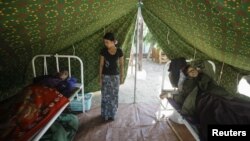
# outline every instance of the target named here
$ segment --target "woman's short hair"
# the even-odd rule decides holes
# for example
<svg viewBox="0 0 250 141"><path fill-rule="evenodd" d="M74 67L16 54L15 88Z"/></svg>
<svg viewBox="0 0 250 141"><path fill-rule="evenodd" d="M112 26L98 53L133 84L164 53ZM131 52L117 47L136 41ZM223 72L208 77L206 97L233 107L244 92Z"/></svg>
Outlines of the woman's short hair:
<svg viewBox="0 0 250 141"><path fill-rule="evenodd" d="M109 32L105 34L103 38L104 39L112 41L115 41L115 37L113 33Z"/></svg>

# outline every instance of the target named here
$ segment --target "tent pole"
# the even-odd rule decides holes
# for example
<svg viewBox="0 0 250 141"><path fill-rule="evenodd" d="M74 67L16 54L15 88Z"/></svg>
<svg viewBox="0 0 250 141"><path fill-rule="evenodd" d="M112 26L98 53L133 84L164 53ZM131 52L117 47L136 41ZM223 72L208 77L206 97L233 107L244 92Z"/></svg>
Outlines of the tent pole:
<svg viewBox="0 0 250 141"><path fill-rule="evenodd" d="M137 22L138 22L136 18L135 28L134 33L132 46L131 53L131 58L130 58L132 62L132 68L131 66L132 70L131 74L133 74L133 70L134 58L136 61L136 56L134 56L135 51L134 53L133 49L135 48L136 50L136 39L137 35L136 37L137 33ZM134 104L136 100L135 97L136 93L135 95L136 91L136 71L135 72L134 85L134 102L133 102ZM136 70L136 62L135 64L135 70Z"/></svg>
<svg viewBox="0 0 250 141"><path fill-rule="evenodd" d="M141 12L141 7L142 3L141 0L138 0L138 10L137 14L136 29L136 44L135 51L136 49L135 62L135 72L134 85L135 83L134 88L134 105L136 102L136 94L137 82L137 78L138 62L138 49L141 44L142 40L140 35L143 35L141 34L143 30L141 25L143 24Z"/></svg>
<svg viewBox="0 0 250 141"><path fill-rule="evenodd" d="M139 7L140 8L138 13L139 15L138 14L139 18L139 23L138 27L139 25L138 36L139 36L138 39L139 39L138 42L139 43L138 46L139 51L138 58L138 67L139 71L142 71L142 66L143 52L143 22L141 14L141 8Z"/></svg>
<svg viewBox="0 0 250 141"><path fill-rule="evenodd" d="M136 36L137 40L136 38L135 52L135 57L134 55L135 63L135 70L134 85L134 102L133 102L135 105L136 101L136 94L137 80L136 81L137 77L137 63L138 59L137 55L138 51L137 52L138 38L138 20L137 18L136 31Z"/></svg>
<svg viewBox="0 0 250 141"><path fill-rule="evenodd" d="M138 35L139 27L139 6L138 8L137 16L136 31L136 39L135 54L135 59L134 57L135 61L135 71L134 86L134 105L136 102L136 94L137 80L136 81L137 77L137 72L138 58L138 52L139 38L139 33Z"/></svg>

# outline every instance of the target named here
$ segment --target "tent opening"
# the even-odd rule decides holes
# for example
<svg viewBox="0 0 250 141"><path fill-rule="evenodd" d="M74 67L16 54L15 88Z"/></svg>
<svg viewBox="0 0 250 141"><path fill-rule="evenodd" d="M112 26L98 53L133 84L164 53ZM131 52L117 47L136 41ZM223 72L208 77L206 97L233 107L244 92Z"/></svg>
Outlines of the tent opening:
<svg viewBox="0 0 250 141"><path fill-rule="evenodd" d="M249 75L247 76L243 76L239 82L238 87L238 91L239 93L244 95L250 97L250 91L249 93L250 85L250 76Z"/></svg>

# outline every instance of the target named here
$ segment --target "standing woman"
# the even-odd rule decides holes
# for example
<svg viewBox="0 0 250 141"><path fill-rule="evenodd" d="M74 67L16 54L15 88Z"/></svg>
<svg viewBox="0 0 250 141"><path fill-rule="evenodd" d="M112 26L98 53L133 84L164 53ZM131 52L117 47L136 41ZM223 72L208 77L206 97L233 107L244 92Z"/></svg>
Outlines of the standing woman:
<svg viewBox="0 0 250 141"><path fill-rule="evenodd" d="M103 119L108 120L110 119L114 121L118 106L118 101L119 85L123 83L124 65L123 57L123 53L121 49L115 46L116 42L115 38L113 33L106 33L103 38L105 46L106 47L101 50L100 57L99 80L101 87L102 100L101 101L101 115ZM118 66L119 63L119 68Z"/></svg>

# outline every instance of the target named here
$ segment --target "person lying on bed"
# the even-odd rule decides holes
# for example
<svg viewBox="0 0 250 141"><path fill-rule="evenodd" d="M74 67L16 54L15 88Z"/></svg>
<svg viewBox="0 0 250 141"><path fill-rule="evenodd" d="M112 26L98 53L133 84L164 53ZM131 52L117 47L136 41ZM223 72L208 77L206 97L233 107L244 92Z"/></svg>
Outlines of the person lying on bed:
<svg viewBox="0 0 250 141"><path fill-rule="evenodd" d="M208 93L215 95L220 96L224 98L230 99L232 98L230 94L222 87L218 85L217 84L213 79L201 70L192 66L188 65L183 69L183 72L186 77L183 82L182 85L182 89L178 89L179 93L178 95L173 95L173 98L180 107L180 112L184 115L188 116L189 117L193 117L195 114L196 105L202 95L204 95Z"/></svg>
<svg viewBox="0 0 250 141"><path fill-rule="evenodd" d="M187 78L184 82L183 86L184 90L178 97L175 97L176 100L180 100L182 102L182 108L181 110L182 114L190 116L199 124L200 134L202 140L206 140L207 130L207 126L210 124L250 124L250 105L249 98L241 98L236 95L232 95L228 92L222 87L216 84L216 82L207 75L199 71L195 67L188 66L182 71L186 74ZM187 85L192 86L187 89ZM186 84L190 82L192 84Z"/></svg>
<svg viewBox="0 0 250 141"><path fill-rule="evenodd" d="M208 82L206 81L210 81L209 77L208 77L202 73L197 69L189 65L187 65L182 71L182 72L185 76L182 83L181 89L179 89L180 85L178 86L178 90L179 94L178 95L174 95L173 98L177 103L178 104L182 107L183 104L186 98L189 94L198 84L198 80L202 80L200 79L203 78L203 81ZM203 87L202 89L204 89Z"/></svg>
<svg viewBox="0 0 250 141"><path fill-rule="evenodd" d="M68 71L64 70L61 71L55 75L46 75L37 77L33 79L33 83L36 84L43 85L51 88L55 88L66 97L70 97L70 94L73 88L73 85L76 83L76 79L72 77L70 78L69 79L69 75Z"/></svg>

